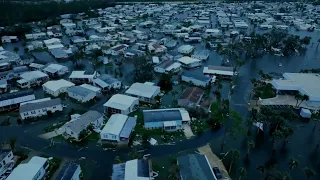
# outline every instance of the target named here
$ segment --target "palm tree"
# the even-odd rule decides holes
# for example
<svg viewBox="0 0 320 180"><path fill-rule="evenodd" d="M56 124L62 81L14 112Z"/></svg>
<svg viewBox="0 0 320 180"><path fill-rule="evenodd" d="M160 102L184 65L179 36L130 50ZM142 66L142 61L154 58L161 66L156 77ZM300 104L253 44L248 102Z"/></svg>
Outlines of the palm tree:
<svg viewBox="0 0 320 180"><path fill-rule="evenodd" d="M247 119L246 123L247 129L247 133L245 134L249 135L251 126L252 126L255 121L253 118L248 118L250 119Z"/></svg>
<svg viewBox="0 0 320 180"><path fill-rule="evenodd" d="M299 93L297 93L294 98L295 98L296 102L296 106L294 107L298 107L298 103L300 99L301 101L303 97L303 95Z"/></svg>
<svg viewBox="0 0 320 180"><path fill-rule="evenodd" d="M278 142L283 136L283 132L280 130L276 130L272 133L273 143L273 151L277 150L276 149L276 146Z"/></svg>
<svg viewBox="0 0 320 180"><path fill-rule="evenodd" d="M285 146L286 145L288 141L288 137L292 135L294 132L292 128L290 127L283 127L282 129L283 135L285 138L283 143L285 143L283 145Z"/></svg>
<svg viewBox="0 0 320 180"><path fill-rule="evenodd" d="M18 47L14 47L14 51L16 54L19 50L19 48Z"/></svg>
<svg viewBox="0 0 320 180"><path fill-rule="evenodd" d="M255 147L255 142L251 140L249 141L247 141L247 159L249 156L250 150Z"/></svg>
<svg viewBox="0 0 320 180"><path fill-rule="evenodd" d="M229 151L229 153L231 156L231 160L229 168L229 174L231 172L232 166L234 162L240 158L240 152L238 150L234 149L233 149Z"/></svg>
<svg viewBox="0 0 320 180"><path fill-rule="evenodd" d="M296 169L294 168L298 167L299 163L296 159L292 158L291 157L288 163L291 170Z"/></svg>
<svg viewBox="0 0 320 180"><path fill-rule="evenodd" d="M276 178L280 180L291 180L291 177L289 173L285 172L281 173L283 172L277 172L277 177Z"/></svg>
<svg viewBox="0 0 320 180"><path fill-rule="evenodd" d="M245 62L239 59L237 59L236 62L236 64L234 68L233 69L233 73L234 73L245 64Z"/></svg>
<svg viewBox="0 0 320 180"><path fill-rule="evenodd" d="M116 156L114 161L116 165L117 164L120 164L121 162L120 157L118 156Z"/></svg>
<svg viewBox="0 0 320 180"><path fill-rule="evenodd" d="M305 174L307 179L309 179L315 175L315 172L310 168L306 167L304 168L304 172Z"/></svg>
<svg viewBox="0 0 320 180"><path fill-rule="evenodd" d="M187 88L183 85L181 85L180 88L181 92L182 92Z"/></svg>
<svg viewBox="0 0 320 180"><path fill-rule="evenodd" d="M9 140L9 144L12 151L14 151L17 139L16 137L11 137Z"/></svg>
<svg viewBox="0 0 320 180"><path fill-rule="evenodd" d="M245 168L241 167L238 169L239 175L239 180L241 180L242 177L246 176L247 172Z"/></svg>
<svg viewBox="0 0 320 180"><path fill-rule="evenodd" d="M258 72L259 75L263 78L264 77L264 73L262 69L261 68Z"/></svg>
<svg viewBox="0 0 320 180"><path fill-rule="evenodd" d="M253 85L255 85L257 83L257 79L253 78L251 79L250 80Z"/></svg>
<svg viewBox="0 0 320 180"><path fill-rule="evenodd" d="M172 91L171 93L173 97L174 100L175 98L178 93L177 91Z"/></svg>
<svg viewBox="0 0 320 180"><path fill-rule="evenodd" d="M299 107L303 101L308 101L309 100L309 96L305 94L302 96L302 97L301 101L298 106Z"/></svg>

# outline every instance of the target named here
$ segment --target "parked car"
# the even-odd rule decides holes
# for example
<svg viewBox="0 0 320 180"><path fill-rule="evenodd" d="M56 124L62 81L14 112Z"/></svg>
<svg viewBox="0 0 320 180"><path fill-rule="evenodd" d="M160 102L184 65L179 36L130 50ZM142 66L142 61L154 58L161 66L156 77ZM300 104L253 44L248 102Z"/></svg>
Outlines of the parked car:
<svg viewBox="0 0 320 180"><path fill-rule="evenodd" d="M212 169L217 179L218 180L222 180L222 175L218 167L213 167Z"/></svg>

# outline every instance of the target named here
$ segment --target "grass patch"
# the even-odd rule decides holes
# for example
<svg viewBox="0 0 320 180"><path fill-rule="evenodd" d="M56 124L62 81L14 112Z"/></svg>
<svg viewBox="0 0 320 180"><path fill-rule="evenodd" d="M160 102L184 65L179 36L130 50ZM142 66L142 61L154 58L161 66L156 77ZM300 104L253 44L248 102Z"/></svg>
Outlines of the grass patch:
<svg viewBox="0 0 320 180"><path fill-rule="evenodd" d="M28 158L28 153L24 151L15 151L13 152L14 156L18 156L18 158L16 162L15 163L14 168L18 166L20 163Z"/></svg>
<svg viewBox="0 0 320 180"><path fill-rule="evenodd" d="M202 133L209 127L206 121L201 119L196 119L191 121L191 126L192 132L198 135L204 134Z"/></svg>
<svg viewBox="0 0 320 180"><path fill-rule="evenodd" d="M44 179L51 179L53 175L57 170L60 166L61 162L61 159L57 158L53 157L55 158L53 158L50 160L49 161L49 167L47 171L46 178Z"/></svg>

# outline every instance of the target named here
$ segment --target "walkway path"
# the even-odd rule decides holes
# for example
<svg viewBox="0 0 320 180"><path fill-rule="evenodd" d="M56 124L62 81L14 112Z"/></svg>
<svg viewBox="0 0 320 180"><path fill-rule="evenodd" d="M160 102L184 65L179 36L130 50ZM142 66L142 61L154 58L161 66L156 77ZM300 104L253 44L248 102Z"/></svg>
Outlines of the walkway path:
<svg viewBox="0 0 320 180"><path fill-rule="evenodd" d="M187 139L188 139L194 136L194 135L190 126L191 125L185 124L182 125L183 131L184 133Z"/></svg>

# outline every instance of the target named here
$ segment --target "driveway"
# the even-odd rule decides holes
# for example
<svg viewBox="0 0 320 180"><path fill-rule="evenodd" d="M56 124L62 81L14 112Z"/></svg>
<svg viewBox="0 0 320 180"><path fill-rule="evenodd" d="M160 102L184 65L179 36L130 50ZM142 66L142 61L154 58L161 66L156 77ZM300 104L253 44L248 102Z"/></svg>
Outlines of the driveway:
<svg viewBox="0 0 320 180"><path fill-rule="evenodd" d="M206 145L199 148L198 149L199 153L206 156L212 168L213 167L218 167L221 172L224 179L230 179L230 177L223 163L212 151L209 145L209 144Z"/></svg>
<svg viewBox="0 0 320 180"><path fill-rule="evenodd" d="M50 139L54 137L58 136L62 134L62 131L58 129L57 129L54 131L39 135L40 138L46 139Z"/></svg>
<svg viewBox="0 0 320 180"><path fill-rule="evenodd" d="M185 124L182 125L183 131L184 133L187 139L188 139L194 136L194 135L190 126L191 125Z"/></svg>

